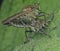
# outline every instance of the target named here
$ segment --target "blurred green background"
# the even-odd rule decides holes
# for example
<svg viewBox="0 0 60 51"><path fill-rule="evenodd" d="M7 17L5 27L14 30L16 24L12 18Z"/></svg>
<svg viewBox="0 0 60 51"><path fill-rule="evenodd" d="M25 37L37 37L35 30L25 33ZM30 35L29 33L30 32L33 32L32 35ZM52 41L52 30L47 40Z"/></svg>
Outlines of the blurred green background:
<svg viewBox="0 0 60 51"><path fill-rule="evenodd" d="M50 38L47 36L43 36L39 34L38 34L33 38L32 42L35 46L34 49L34 51L60 51L60 0L4 0L2 6L1 10L0 11L0 51L31 51L31 47L32 49L31 44L31 43L28 43L24 45L23 43L25 38L24 29L22 28L18 28L11 26L12 27L6 26L5 27L2 23L2 21L10 16L15 14L21 11L22 9L23 8L28 5L30 4L33 5L34 3L38 3L39 1L41 9L42 10L47 13L49 13L53 11L54 9L56 11L54 20L53 21L50 26L50 28L54 28L52 27L57 26L57 28L49 33L47 33L53 37L51 38Z"/></svg>

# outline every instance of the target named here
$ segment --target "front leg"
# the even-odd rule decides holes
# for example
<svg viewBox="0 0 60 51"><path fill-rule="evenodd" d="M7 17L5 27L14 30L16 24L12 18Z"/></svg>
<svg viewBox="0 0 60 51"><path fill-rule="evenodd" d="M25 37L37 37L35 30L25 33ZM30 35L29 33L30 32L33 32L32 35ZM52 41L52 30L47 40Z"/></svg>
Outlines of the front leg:
<svg viewBox="0 0 60 51"><path fill-rule="evenodd" d="M45 22L47 22L47 16L48 16L50 15L44 12L40 11L37 16L37 17L41 18L40 17L44 19Z"/></svg>
<svg viewBox="0 0 60 51"><path fill-rule="evenodd" d="M48 14L40 10L38 10L38 14L36 13L37 17L46 16L50 14ZM37 11L36 12L37 12Z"/></svg>

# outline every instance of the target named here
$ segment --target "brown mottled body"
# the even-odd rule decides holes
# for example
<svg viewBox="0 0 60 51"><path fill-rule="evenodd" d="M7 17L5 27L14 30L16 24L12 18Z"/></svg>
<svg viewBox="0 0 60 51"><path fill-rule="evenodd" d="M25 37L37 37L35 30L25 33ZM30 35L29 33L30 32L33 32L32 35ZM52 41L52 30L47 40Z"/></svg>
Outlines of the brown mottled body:
<svg viewBox="0 0 60 51"><path fill-rule="evenodd" d="M5 20L4 19L3 24L7 24L11 22L12 20L21 18L25 17L23 18L27 17L31 18L29 17L34 18L36 18L35 11L36 10L37 10L34 6L30 5L24 8L23 9L22 11L14 15L9 17Z"/></svg>
<svg viewBox="0 0 60 51"><path fill-rule="evenodd" d="M28 38L27 33L26 32L30 32L32 35L32 32L43 32L41 33L45 32L42 30L45 29L47 26L49 21L47 21L45 16L48 15L44 12L41 12L41 10L39 10L39 4L34 4L36 5L32 6L31 5L24 8L23 9L22 11L10 17L3 21L4 26L5 25L9 25L17 27L18 27L22 28L20 27L25 28L25 32L26 39L25 43L29 41ZM44 19L38 19L38 17L42 17L40 16L44 16ZM26 27L30 29L31 30L26 30ZM52 15L52 17L53 17L53 16Z"/></svg>

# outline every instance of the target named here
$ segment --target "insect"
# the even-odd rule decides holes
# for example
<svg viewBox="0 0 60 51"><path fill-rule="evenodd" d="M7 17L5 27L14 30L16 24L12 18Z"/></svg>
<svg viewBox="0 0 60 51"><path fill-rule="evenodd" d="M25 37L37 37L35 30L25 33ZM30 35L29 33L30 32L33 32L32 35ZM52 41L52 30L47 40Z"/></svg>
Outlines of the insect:
<svg viewBox="0 0 60 51"><path fill-rule="evenodd" d="M39 10L39 4L36 4L32 6L32 5L30 5L24 8L23 8L23 10L20 12L8 18L6 20L3 21L3 23L4 25L15 26L15 27L25 28L25 36L26 36L26 39L24 43L27 43L30 40L28 39L27 32L30 32L32 34L30 35L30 39L32 37L31 35L33 35L35 32L39 32L45 34L44 30L47 28L48 25L48 22L50 22L52 19L50 19L50 21L49 20L46 20L46 17L45 16L49 14L46 14L45 12L43 12L41 10ZM44 16L44 19L40 19L38 17ZM52 17L53 18L53 16ZM30 29L28 30L28 29ZM27 29L28 28L28 29Z"/></svg>

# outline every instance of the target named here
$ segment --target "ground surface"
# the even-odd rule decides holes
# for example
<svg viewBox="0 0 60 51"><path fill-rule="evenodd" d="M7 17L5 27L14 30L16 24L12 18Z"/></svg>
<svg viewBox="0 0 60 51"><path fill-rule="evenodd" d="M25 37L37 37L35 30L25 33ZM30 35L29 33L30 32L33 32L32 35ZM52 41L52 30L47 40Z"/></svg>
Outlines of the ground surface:
<svg viewBox="0 0 60 51"><path fill-rule="evenodd" d="M34 51L60 51L60 0L36 0L38 1L34 0L22 0L24 1L20 0L12 0L14 1L10 0L4 0L3 5L0 11L0 51L31 51L32 47L31 46L31 42L34 44ZM49 13L54 10L56 11L54 20L53 21L51 24L50 28L55 27L53 26L57 26L57 28L49 33L47 34L49 34L53 37L51 38L50 38L47 36L43 36L39 34L36 35L32 40L32 41L26 44L25 45L23 44L25 36L24 33L24 29L20 28L18 28L11 26L12 27L2 25L1 21L2 23L2 19L3 20L12 15L21 11L23 7L30 4L36 3L39 2L40 2L41 9L46 12Z"/></svg>

